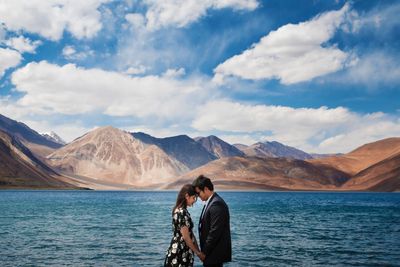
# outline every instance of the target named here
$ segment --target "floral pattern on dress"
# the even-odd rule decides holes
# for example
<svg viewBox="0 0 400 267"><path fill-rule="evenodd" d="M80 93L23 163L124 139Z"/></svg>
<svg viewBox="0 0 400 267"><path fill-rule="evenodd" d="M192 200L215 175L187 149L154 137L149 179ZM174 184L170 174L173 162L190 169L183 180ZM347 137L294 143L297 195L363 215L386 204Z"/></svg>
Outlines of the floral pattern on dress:
<svg viewBox="0 0 400 267"><path fill-rule="evenodd" d="M166 253L166 256L164 264L165 267L193 267L194 257L193 253L187 245L184 240L180 230L183 226L187 226L189 229L190 237L194 242L193 229L193 223L190 215L186 208L177 208L174 213L172 219L173 237L169 247Z"/></svg>

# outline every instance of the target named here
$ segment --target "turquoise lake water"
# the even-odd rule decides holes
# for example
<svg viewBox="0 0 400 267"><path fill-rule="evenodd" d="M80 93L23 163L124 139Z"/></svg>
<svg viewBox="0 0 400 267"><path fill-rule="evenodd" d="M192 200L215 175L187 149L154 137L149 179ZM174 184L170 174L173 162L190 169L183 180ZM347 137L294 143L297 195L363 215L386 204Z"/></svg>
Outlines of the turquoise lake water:
<svg viewBox="0 0 400 267"><path fill-rule="evenodd" d="M81 191L0 191L0 266L162 266L165 253L172 235L171 210L176 198L176 192ZM327 193L305 192L219 192L230 207L233 250L233 261L225 266L400 266L400 193ZM196 226L201 210L202 204L200 200L189 211ZM197 258L194 266L202 266Z"/></svg>

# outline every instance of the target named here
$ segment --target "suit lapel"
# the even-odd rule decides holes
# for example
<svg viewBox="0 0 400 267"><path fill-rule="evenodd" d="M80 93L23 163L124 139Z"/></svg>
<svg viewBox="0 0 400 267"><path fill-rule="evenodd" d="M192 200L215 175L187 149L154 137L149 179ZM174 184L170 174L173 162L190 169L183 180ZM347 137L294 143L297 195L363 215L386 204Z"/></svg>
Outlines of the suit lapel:
<svg viewBox="0 0 400 267"><path fill-rule="evenodd" d="M215 199L215 198L217 195L217 193L214 193L211 197L207 206L204 205L202 211L202 212L200 216L199 223L199 232L201 232L201 230L205 216L207 211L210 207Z"/></svg>
<svg viewBox="0 0 400 267"><path fill-rule="evenodd" d="M211 198L204 212L203 217L204 217L207 211L210 207L215 199L215 198L217 195L215 192L211 197Z"/></svg>
<svg viewBox="0 0 400 267"><path fill-rule="evenodd" d="M206 213L213 203L213 201L216 199L214 198L218 195L215 193L211 196L211 198L207 206L204 206L203 208L202 217L201 215L200 219L203 220L206 214Z"/></svg>

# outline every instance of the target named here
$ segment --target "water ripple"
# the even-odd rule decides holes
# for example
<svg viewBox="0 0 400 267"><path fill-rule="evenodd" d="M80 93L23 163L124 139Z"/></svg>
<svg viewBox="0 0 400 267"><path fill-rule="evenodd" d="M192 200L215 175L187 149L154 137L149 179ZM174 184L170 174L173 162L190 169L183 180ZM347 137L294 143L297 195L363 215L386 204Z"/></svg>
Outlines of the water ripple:
<svg viewBox="0 0 400 267"><path fill-rule="evenodd" d="M0 191L0 258L1 266L161 266L172 234L171 225L171 208L175 202L176 192L36 191ZM233 261L225 266L231 267L241 266L397 266L400 262L400 194L348 193L314 193L221 192L230 208L233 249ZM195 223L197 222L201 211L201 204L197 203L189 210ZM194 266L202 266L197 258Z"/></svg>

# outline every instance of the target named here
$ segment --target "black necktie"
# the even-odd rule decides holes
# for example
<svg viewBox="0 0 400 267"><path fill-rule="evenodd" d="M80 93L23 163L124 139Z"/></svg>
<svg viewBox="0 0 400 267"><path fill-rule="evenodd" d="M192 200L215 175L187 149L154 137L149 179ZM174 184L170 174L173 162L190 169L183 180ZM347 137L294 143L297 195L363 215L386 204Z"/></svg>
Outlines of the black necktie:
<svg viewBox="0 0 400 267"><path fill-rule="evenodd" d="M201 221L201 220L203 216L203 214L207 205L204 205L200 216L200 223Z"/></svg>
<svg viewBox="0 0 400 267"><path fill-rule="evenodd" d="M204 205L199 219L199 223L198 227L199 229L199 233L201 233L201 229L202 219L204 211L205 211L206 205Z"/></svg>

